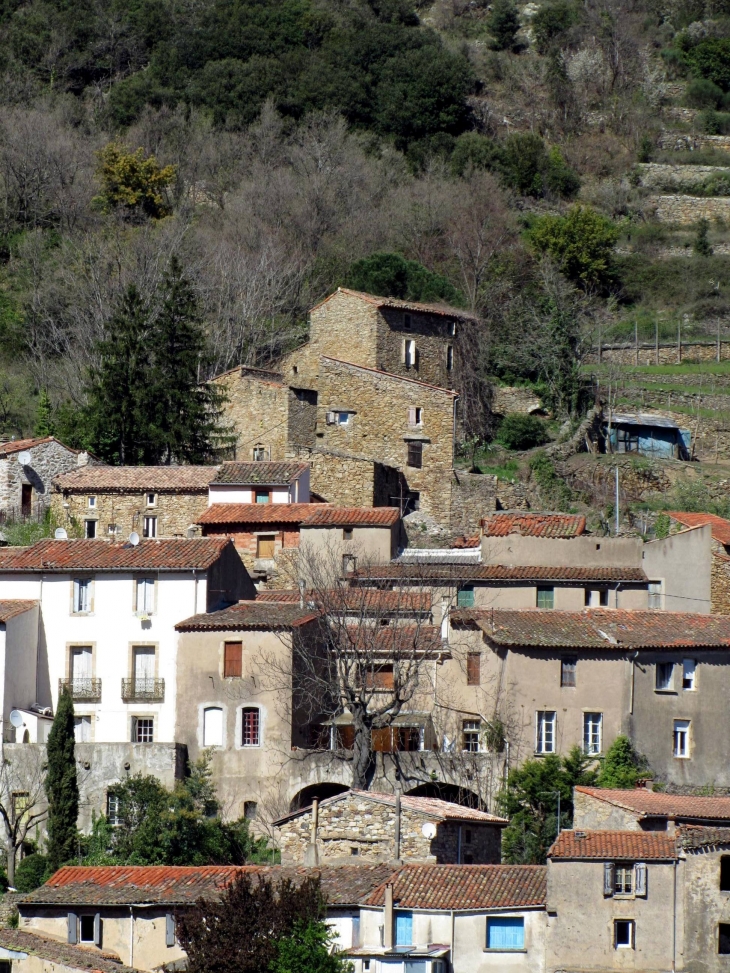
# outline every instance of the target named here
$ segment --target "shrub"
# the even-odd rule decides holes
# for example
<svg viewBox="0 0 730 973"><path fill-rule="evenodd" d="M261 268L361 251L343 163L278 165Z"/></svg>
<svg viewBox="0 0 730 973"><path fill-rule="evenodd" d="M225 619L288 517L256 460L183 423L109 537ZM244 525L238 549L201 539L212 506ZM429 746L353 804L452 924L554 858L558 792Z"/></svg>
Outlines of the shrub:
<svg viewBox="0 0 730 973"><path fill-rule="evenodd" d="M565 482L560 479L553 463L544 452L539 452L530 459L530 469L539 489L544 503L558 510L567 510L572 498L571 490Z"/></svg>
<svg viewBox="0 0 730 973"><path fill-rule="evenodd" d="M684 53L685 60L697 75L712 82L724 91L730 91L730 38L707 38Z"/></svg>
<svg viewBox="0 0 730 973"><path fill-rule="evenodd" d="M94 205L104 212L120 209L140 213L153 218L161 218L169 213L170 209L166 202L166 193L176 174L176 166L160 167L153 154L146 157L141 147L134 153L125 150L117 144L110 143L98 153L98 164L96 173L102 184L102 193L93 199Z"/></svg>
<svg viewBox="0 0 730 973"><path fill-rule="evenodd" d="M612 252L618 236L618 229L611 221L588 207L575 205L565 217L547 215L537 219L527 234L528 241L536 253L549 255L558 265L561 271L570 279L585 286L605 285L611 277Z"/></svg>
<svg viewBox="0 0 730 973"><path fill-rule="evenodd" d="M500 425L496 440L508 449L515 450L524 450L545 444L550 438L544 421L536 416L519 413L511 413L506 416Z"/></svg>
<svg viewBox="0 0 730 973"><path fill-rule="evenodd" d="M16 867L15 878L15 888L22 892L30 892L42 885L46 879L49 871L48 860L43 854L34 853L23 858Z"/></svg>
<svg viewBox="0 0 730 973"><path fill-rule="evenodd" d="M487 25L493 39L492 46L494 50L514 50L516 45L516 35L521 26L516 6L511 0L494 0L491 12L487 20Z"/></svg>
<svg viewBox="0 0 730 973"><path fill-rule="evenodd" d="M647 163L651 162L655 152L656 147L655 142L648 134L643 134L640 140L637 152L637 161L640 163Z"/></svg>
<svg viewBox="0 0 730 973"><path fill-rule="evenodd" d="M730 113L724 112L719 112L712 109L705 109L698 117L698 122L699 126L706 134L713 135L720 135L730 133Z"/></svg>
<svg viewBox="0 0 730 973"><path fill-rule="evenodd" d="M694 252L701 256L710 256L714 253L708 238L709 222L705 219L701 219L698 224L695 238L693 246Z"/></svg>
<svg viewBox="0 0 730 973"><path fill-rule="evenodd" d="M545 184L548 191L563 198L571 198L575 196L580 188L581 182L578 174L567 165L560 151L556 146L549 151L545 179Z"/></svg>
<svg viewBox="0 0 730 973"><path fill-rule="evenodd" d="M429 270L417 261L407 260L399 254L391 253L375 253L370 256L353 262L346 276L346 285L354 289L381 296L422 302L445 301L452 304L461 304L461 298L458 292L446 278Z"/></svg>
<svg viewBox="0 0 730 973"><path fill-rule="evenodd" d="M723 96L723 91L718 86L708 79L697 79L690 82L687 87L685 94L685 98L687 105L694 108L703 109L711 108L715 109L720 106Z"/></svg>
<svg viewBox="0 0 730 973"><path fill-rule="evenodd" d="M577 8L565 0L558 0L556 2L542 6L535 15L532 20L537 49L540 54L546 54L555 41L577 23L579 16Z"/></svg>
<svg viewBox="0 0 730 973"><path fill-rule="evenodd" d="M498 166L499 150L493 140L476 132L465 132L457 138L450 160L450 167L454 175L462 177L468 169L493 169Z"/></svg>

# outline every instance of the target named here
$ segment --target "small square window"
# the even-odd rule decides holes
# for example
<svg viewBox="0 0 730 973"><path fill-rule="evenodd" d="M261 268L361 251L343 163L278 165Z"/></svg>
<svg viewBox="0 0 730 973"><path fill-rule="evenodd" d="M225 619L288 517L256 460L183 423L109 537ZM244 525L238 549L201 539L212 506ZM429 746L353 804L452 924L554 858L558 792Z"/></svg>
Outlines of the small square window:
<svg viewBox="0 0 730 973"><path fill-rule="evenodd" d="M252 453L254 461L259 462L266 461L266 457L267 451L265 447L261 446L253 447Z"/></svg>
<svg viewBox="0 0 730 973"><path fill-rule="evenodd" d="M730 954L730 924L726 923L719 923L718 930L718 954Z"/></svg>
<svg viewBox="0 0 730 973"><path fill-rule="evenodd" d="M671 691L673 688L673 675L674 665L671 661L667 663L657 663L655 675L655 689L658 691Z"/></svg>
<svg viewBox="0 0 730 973"><path fill-rule="evenodd" d="M475 603L475 593L474 586L470 585L465 585L458 590L457 597L457 603L458 607L474 607Z"/></svg>
<svg viewBox="0 0 730 973"><path fill-rule="evenodd" d="M146 502L148 507L154 507L156 504L156 493L147 493L146 498Z"/></svg>
<svg viewBox="0 0 730 973"><path fill-rule="evenodd" d="M616 865L614 871L614 893L618 895L630 895L633 890L633 874L634 870L633 865Z"/></svg>
<svg viewBox="0 0 730 973"><path fill-rule="evenodd" d="M355 846L351 846L350 851L350 855L353 856L359 856L359 848Z"/></svg>
<svg viewBox="0 0 730 973"><path fill-rule="evenodd" d="M88 506L91 510L92 509L96 508L96 498L95 496L91 496L89 497L88 498Z"/></svg>
<svg viewBox="0 0 730 973"><path fill-rule="evenodd" d="M566 657L561 660L561 677L560 686L566 688L574 688L576 685L577 657Z"/></svg>
<svg viewBox="0 0 730 973"><path fill-rule="evenodd" d="M616 949L623 948L634 948L634 924L633 920L627 920L619 919L614 921L614 946Z"/></svg>
<svg viewBox="0 0 730 973"><path fill-rule="evenodd" d="M343 426L345 425L349 425L352 413L348 412L335 412L336 418L336 423Z"/></svg>
<svg viewBox="0 0 730 973"><path fill-rule="evenodd" d="M409 467L418 469L422 468L423 462L423 443L419 441L414 442L408 442L407 449L407 464Z"/></svg>
<svg viewBox="0 0 730 973"><path fill-rule="evenodd" d="M117 532L117 525L115 524L109 524L108 527L108 534L114 536Z"/></svg>
<svg viewBox="0 0 730 973"><path fill-rule="evenodd" d="M80 942L94 943L95 939L94 933L95 919L93 915L82 915L79 921L80 937L79 935Z"/></svg>
<svg viewBox="0 0 730 973"><path fill-rule="evenodd" d="M343 541L353 541L353 528L343 528Z"/></svg>
<svg viewBox="0 0 730 973"><path fill-rule="evenodd" d="M720 891L730 891L730 855L722 855L720 861Z"/></svg>
<svg viewBox="0 0 730 973"><path fill-rule="evenodd" d="M538 608L543 609L554 609L554 587L538 587L536 602Z"/></svg>
<svg viewBox="0 0 730 973"><path fill-rule="evenodd" d="M154 718L150 717L146 718L133 718L133 726L132 743L154 743Z"/></svg>

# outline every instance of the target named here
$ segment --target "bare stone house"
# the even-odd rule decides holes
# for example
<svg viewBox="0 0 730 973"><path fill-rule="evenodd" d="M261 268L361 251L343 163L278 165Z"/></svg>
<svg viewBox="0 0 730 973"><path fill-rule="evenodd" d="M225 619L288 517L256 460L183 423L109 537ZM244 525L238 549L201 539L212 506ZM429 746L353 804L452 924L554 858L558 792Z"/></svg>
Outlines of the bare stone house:
<svg viewBox="0 0 730 973"><path fill-rule="evenodd" d="M730 796L712 796L672 794L652 790L649 786L630 789L607 789L594 787L576 786L574 790L574 829L579 830L631 830L666 831L672 834L683 824L730 828Z"/></svg>
<svg viewBox="0 0 730 973"><path fill-rule="evenodd" d="M68 447L52 436L39 438L13 441L0 444L0 517L11 519L32 515L39 516L51 505L52 480L57 476L79 468L83 470L90 469L95 460L86 452Z"/></svg>
<svg viewBox="0 0 730 973"><path fill-rule="evenodd" d="M283 864L351 863L354 858L371 863L386 861L428 862L442 864L498 864L501 860L501 829L508 824L507 820L488 813L433 798L379 793L371 791L350 790L296 811L276 821Z"/></svg>

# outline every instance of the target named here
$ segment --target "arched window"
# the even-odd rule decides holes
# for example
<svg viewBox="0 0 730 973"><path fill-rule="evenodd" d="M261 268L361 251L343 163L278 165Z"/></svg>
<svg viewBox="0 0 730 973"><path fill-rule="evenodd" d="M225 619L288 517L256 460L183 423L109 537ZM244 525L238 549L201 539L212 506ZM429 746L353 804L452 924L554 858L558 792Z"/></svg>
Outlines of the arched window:
<svg viewBox="0 0 730 973"><path fill-rule="evenodd" d="M243 747L260 746L260 710L256 707L247 707L242 710L242 733L241 742Z"/></svg>
<svg viewBox="0 0 730 973"><path fill-rule="evenodd" d="M221 707L208 707L204 709L203 718L203 747L223 746L223 711Z"/></svg>

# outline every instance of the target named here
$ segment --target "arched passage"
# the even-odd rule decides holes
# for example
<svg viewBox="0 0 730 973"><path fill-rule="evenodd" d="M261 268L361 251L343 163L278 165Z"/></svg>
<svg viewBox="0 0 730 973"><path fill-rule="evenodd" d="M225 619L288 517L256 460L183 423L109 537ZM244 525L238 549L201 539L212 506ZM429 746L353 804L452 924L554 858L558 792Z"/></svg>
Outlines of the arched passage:
<svg viewBox="0 0 730 973"><path fill-rule="evenodd" d="M347 791L349 788L341 784L324 782L322 783L310 785L304 788L295 795L290 804L290 810L295 811L310 805L315 798L321 801L325 799Z"/></svg>
<svg viewBox="0 0 730 973"><path fill-rule="evenodd" d="M453 784L438 782L428 782L420 785L406 792L410 796L435 798L457 804L466 807L484 810L486 809L482 804L481 809L478 795L471 791Z"/></svg>

